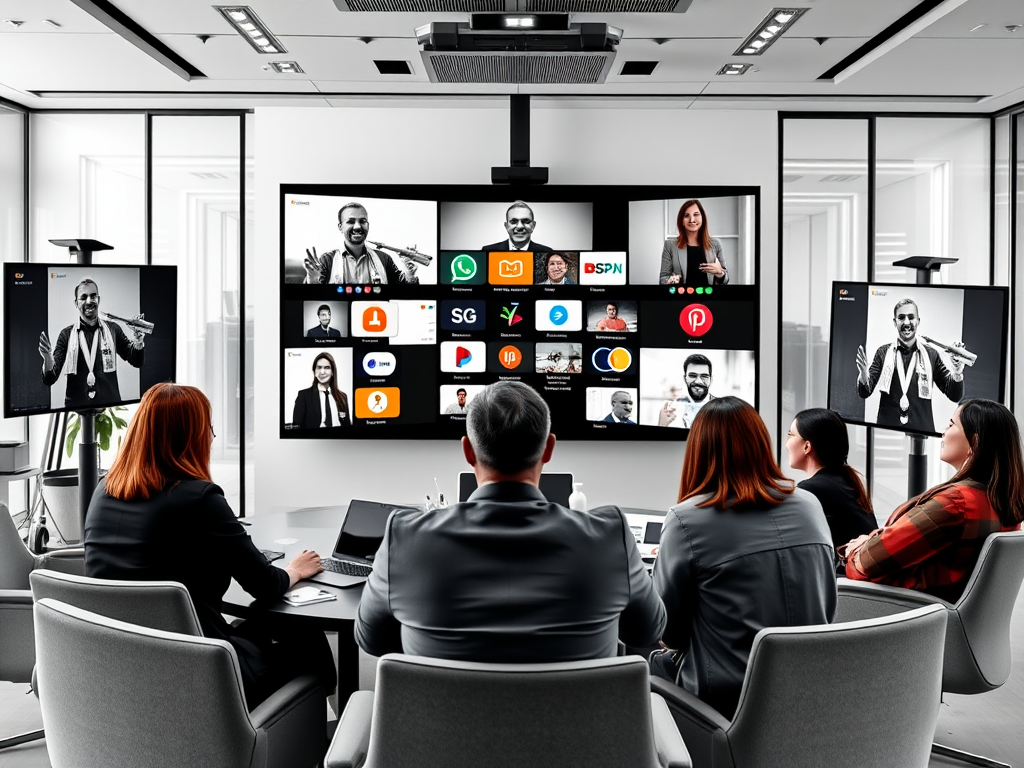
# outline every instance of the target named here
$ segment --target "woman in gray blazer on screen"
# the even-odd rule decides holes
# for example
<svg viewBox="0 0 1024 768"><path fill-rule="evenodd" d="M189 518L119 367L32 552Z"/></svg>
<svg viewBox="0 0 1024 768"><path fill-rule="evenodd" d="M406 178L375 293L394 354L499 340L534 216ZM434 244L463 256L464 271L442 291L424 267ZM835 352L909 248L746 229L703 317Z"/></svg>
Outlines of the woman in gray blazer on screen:
<svg viewBox="0 0 1024 768"><path fill-rule="evenodd" d="M722 285L728 282L729 276L719 240L710 236L705 211L699 200L688 200L682 204L677 215L677 238L667 238L663 248L659 280L659 284L692 286L703 285Z"/></svg>

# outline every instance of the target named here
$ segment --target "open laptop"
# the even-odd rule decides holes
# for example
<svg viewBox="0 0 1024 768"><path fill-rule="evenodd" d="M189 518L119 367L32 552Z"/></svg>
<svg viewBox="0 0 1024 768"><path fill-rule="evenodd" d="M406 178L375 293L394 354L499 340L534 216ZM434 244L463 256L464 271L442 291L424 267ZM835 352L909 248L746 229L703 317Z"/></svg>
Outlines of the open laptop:
<svg viewBox="0 0 1024 768"><path fill-rule="evenodd" d="M569 497L573 490L573 473L562 473L552 472L550 473L542 473L539 483L539 488L549 502L560 504L561 506L568 507L569 503ZM458 501L462 502L467 500L477 486L475 474L470 471L459 472L458 481Z"/></svg>
<svg viewBox="0 0 1024 768"><path fill-rule="evenodd" d="M406 506L361 500L352 500L349 504L332 556L322 558L323 571L309 578L313 582L339 587L349 587L365 582L372 569L372 561L383 539L388 518L393 510L410 508Z"/></svg>

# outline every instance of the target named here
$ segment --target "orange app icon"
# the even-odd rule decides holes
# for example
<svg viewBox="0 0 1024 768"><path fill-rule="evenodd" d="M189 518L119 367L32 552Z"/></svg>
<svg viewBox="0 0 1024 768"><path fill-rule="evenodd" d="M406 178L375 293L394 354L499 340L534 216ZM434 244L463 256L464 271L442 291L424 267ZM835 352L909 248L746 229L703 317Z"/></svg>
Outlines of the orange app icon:
<svg viewBox="0 0 1024 768"><path fill-rule="evenodd" d="M376 388L357 388L354 393L355 407L355 417L364 419L389 418L397 417L400 413L400 391L398 387L382 387Z"/></svg>
<svg viewBox="0 0 1024 768"><path fill-rule="evenodd" d="M499 350L499 361L501 365L507 369L514 369L518 367L522 361L523 355L519 348L513 345L508 345Z"/></svg>
<svg viewBox="0 0 1024 768"><path fill-rule="evenodd" d="M493 252L489 254L488 279L490 284L500 285L521 284L529 285L533 283L533 254L529 252Z"/></svg>
<svg viewBox="0 0 1024 768"><path fill-rule="evenodd" d="M362 327L365 332L370 333L384 333L387 329L388 318L386 310L380 306L372 305L364 309L362 315Z"/></svg>

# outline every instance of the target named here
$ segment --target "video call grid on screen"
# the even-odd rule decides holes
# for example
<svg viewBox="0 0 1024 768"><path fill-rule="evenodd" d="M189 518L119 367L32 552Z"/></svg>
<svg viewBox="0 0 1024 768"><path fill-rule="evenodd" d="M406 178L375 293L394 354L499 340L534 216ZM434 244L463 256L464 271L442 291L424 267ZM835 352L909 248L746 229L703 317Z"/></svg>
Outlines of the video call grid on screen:
<svg viewBox="0 0 1024 768"><path fill-rule="evenodd" d="M539 390L552 408L553 429L560 439L629 440L685 440L689 420L707 399L735 393L757 406L759 187L550 187L523 189L486 186L282 186L281 253L282 438L453 438L465 434L465 406L484 385L500 379L521 380ZM314 386L313 370L299 371L284 353L301 349L330 352L338 361L346 349L351 368L337 377L353 418L348 428L301 428L293 420L299 393ZM695 211L699 200L713 244L711 249L674 249L680 208ZM347 233L353 242L369 244L374 261L363 258L358 276L346 271L339 256ZM728 269L728 284L717 283L705 273L683 279L687 257L706 263L713 255ZM522 234L522 219L533 219L530 252L510 252L509 237ZM407 282L398 261L414 264L419 283ZM530 210L508 209L517 197L525 200ZM675 275L663 281L663 260ZM658 353L679 350L663 361Z"/></svg>
<svg viewBox="0 0 1024 768"><path fill-rule="evenodd" d="M58 263L4 263L4 355L5 359L4 410L6 418L136 403L143 393L155 383L175 380L176 350L177 268L173 266L80 265L66 262ZM68 353L54 383L47 385L42 378L43 359L39 347L43 332L54 354L63 330L75 327L81 318L75 299L80 284L87 280L95 285L99 298L99 319L111 331L110 371L104 371L102 342L96 342L93 373L96 383L94 398L86 398L88 370L82 354L74 374L70 373L71 359ZM127 322L140 314L149 326L143 337L144 347L141 366L136 368L118 352L115 327L119 327L128 341L135 337Z"/></svg>
<svg viewBox="0 0 1024 768"><path fill-rule="evenodd" d="M898 284L900 283L833 282L827 406L835 410L849 423L924 435L940 436L961 399L984 398L1001 402L1005 386L1008 315L1008 289L1004 287ZM908 382L906 423L900 422L902 389L896 358L901 330L920 342L924 336L936 344L925 343L932 384L928 387L926 370L924 398L918 384L919 370L916 356L909 367L899 363ZM955 400L949 396L951 367L950 354L941 347L952 348L955 342L962 342L966 351L977 358L963 369L962 393ZM863 347L869 373L870 393L858 386L857 347ZM876 357L881 363L877 377L870 374Z"/></svg>

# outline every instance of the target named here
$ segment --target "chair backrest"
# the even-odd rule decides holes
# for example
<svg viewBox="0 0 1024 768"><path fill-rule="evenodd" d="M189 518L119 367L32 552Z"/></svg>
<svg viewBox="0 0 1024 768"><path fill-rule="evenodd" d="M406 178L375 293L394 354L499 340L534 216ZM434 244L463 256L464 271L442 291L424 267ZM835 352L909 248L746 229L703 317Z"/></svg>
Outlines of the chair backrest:
<svg viewBox="0 0 1024 768"><path fill-rule="evenodd" d="M266 744L253 727L246 709L235 651L226 642L161 631L122 622L45 598L34 604L38 667L42 694L40 700L50 762L53 768L135 768L150 766L187 765L196 768L248 768Z"/></svg>
<svg viewBox="0 0 1024 768"><path fill-rule="evenodd" d="M0 589L29 589L29 574L35 565L35 560L21 539L16 526L6 505L0 503Z"/></svg>
<svg viewBox="0 0 1024 768"><path fill-rule="evenodd" d="M759 630L754 640L737 711L727 732L736 768L777 768L799 766L927 766L940 702L946 610L937 604L898 614L848 623Z"/></svg>
<svg viewBox="0 0 1024 768"><path fill-rule="evenodd" d="M190 595L181 583L170 581L133 581L100 579L57 572L38 568L29 575L34 600L49 598L114 619L159 630L197 636L203 635Z"/></svg>
<svg viewBox="0 0 1024 768"><path fill-rule="evenodd" d="M1024 531L991 534L984 543L976 565L954 610L961 625L968 647L966 651L984 681L979 687L966 690L954 680L956 670L949 670L947 675L950 679L944 689L949 691L975 693L1002 685L1009 678L1011 664L1010 623L1013 610L1024 576ZM954 663L948 648L947 653L947 664ZM950 636L950 646L958 639Z"/></svg>
<svg viewBox="0 0 1024 768"><path fill-rule="evenodd" d="M476 768L487 765L531 765L654 768L658 763L654 747L648 666L637 656L575 662L513 665L464 662L388 654L378 663L373 720L365 768Z"/></svg>

